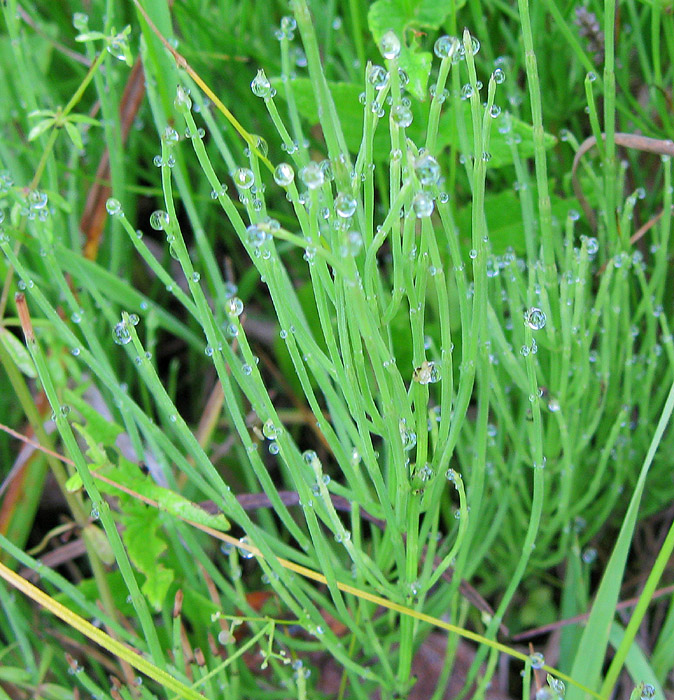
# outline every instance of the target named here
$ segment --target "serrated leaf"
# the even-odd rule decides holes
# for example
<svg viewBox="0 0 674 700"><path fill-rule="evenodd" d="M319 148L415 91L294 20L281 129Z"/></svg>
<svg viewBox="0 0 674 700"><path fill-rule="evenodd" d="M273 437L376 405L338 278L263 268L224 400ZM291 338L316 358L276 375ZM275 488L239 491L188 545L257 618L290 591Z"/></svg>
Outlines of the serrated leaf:
<svg viewBox="0 0 674 700"><path fill-rule="evenodd" d="M166 568L160 564L156 564L153 568L151 576L148 576L141 587L141 590L156 611L160 611L164 601L165 601L170 587L175 577L174 571Z"/></svg>
<svg viewBox="0 0 674 700"><path fill-rule="evenodd" d="M220 531L229 530L230 524L224 514L211 514L206 511L196 504L169 489L157 485L149 475L142 475L137 466L131 462L120 456L120 468L106 468L104 473L105 477L157 503L160 510ZM113 485L98 481L100 491L120 496L120 490Z"/></svg>
<svg viewBox="0 0 674 700"><path fill-rule="evenodd" d="M83 150L84 147L81 135L78 128L73 124L69 121L64 122L64 127L71 141L75 147L79 150Z"/></svg>
<svg viewBox="0 0 674 700"><path fill-rule="evenodd" d="M24 344L12 333L4 327L0 327L0 340L8 353L20 371L25 375L34 379L37 375L31 356Z"/></svg>
<svg viewBox="0 0 674 700"><path fill-rule="evenodd" d="M27 139L29 142L34 140L51 127L52 127L55 121L53 118L49 118L42 121L30 129Z"/></svg>

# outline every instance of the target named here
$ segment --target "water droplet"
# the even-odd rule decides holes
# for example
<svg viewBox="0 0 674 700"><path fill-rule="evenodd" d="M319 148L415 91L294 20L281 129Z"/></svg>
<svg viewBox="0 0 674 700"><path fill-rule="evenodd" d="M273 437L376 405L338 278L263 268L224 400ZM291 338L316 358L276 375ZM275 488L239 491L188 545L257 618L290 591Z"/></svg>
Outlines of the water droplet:
<svg viewBox="0 0 674 700"><path fill-rule="evenodd" d="M417 217L420 218L430 217L434 209L434 202L431 196L422 191L416 194L412 202L413 209Z"/></svg>
<svg viewBox="0 0 674 700"><path fill-rule="evenodd" d="M262 425L262 432L265 438L269 440L274 440L277 436L277 432L278 432L274 423L270 418Z"/></svg>
<svg viewBox="0 0 674 700"><path fill-rule="evenodd" d="M300 174L300 178L306 187L312 190L320 188L324 184L326 177L325 172L318 163L311 162L301 169Z"/></svg>
<svg viewBox="0 0 674 700"><path fill-rule="evenodd" d="M194 283L198 283L200 280L200 273L199 273L195 271L192 275L192 280Z"/></svg>
<svg viewBox="0 0 674 700"><path fill-rule="evenodd" d="M113 330L113 338L115 343L119 345L123 345L128 344L131 340L131 334L125 322L121 321L116 324Z"/></svg>
<svg viewBox="0 0 674 700"><path fill-rule="evenodd" d="M256 225L253 224L246 228L246 238L247 242L255 248L258 248L262 246L266 239L266 235L265 231Z"/></svg>
<svg viewBox="0 0 674 700"><path fill-rule="evenodd" d="M85 32L88 28L89 17L86 13L78 12L74 12L72 22L75 29L76 29L80 32Z"/></svg>
<svg viewBox="0 0 674 700"><path fill-rule="evenodd" d="M560 698L564 698L565 694L565 685L563 681L552 676L548 673L547 680L548 684L552 691Z"/></svg>
<svg viewBox="0 0 674 700"><path fill-rule="evenodd" d="M246 559L250 559L254 557L254 553L247 550L242 547L238 550L241 558ZM246 546L250 544L249 538L244 536L239 541L240 545Z"/></svg>
<svg viewBox="0 0 674 700"><path fill-rule="evenodd" d="M441 173L440 167L435 157L427 153L423 153L414 161L414 169L420 184L424 187L429 187L438 183L440 179Z"/></svg>
<svg viewBox="0 0 674 700"><path fill-rule="evenodd" d="M133 326L137 326L139 322L139 317L137 314L131 313L133 314L129 314L129 321Z"/></svg>
<svg viewBox="0 0 674 700"><path fill-rule="evenodd" d="M122 210L120 201L114 198L109 198L106 202L106 210L108 214L112 216L119 215Z"/></svg>
<svg viewBox="0 0 674 700"><path fill-rule="evenodd" d="M596 255L599 249L599 244L597 238L593 237L589 237L585 239L588 255L592 256Z"/></svg>
<svg viewBox="0 0 674 700"><path fill-rule="evenodd" d="M162 138L166 143L171 144L179 142L179 135L177 131L171 126L167 126L162 134Z"/></svg>
<svg viewBox="0 0 674 700"><path fill-rule="evenodd" d="M209 357L212 357L214 353L214 350L212 346L208 345L207 345L204 350L205 354Z"/></svg>
<svg viewBox="0 0 674 700"><path fill-rule="evenodd" d="M403 104L398 104L393 107L391 111L391 117L394 123L400 127L407 128L412 124L413 116L411 109L407 106Z"/></svg>
<svg viewBox="0 0 674 700"><path fill-rule="evenodd" d="M31 190L28 194L27 198L30 210L34 212L42 210L47 206L48 202L48 195L44 192L37 190Z"/></svg>
<svg viewBox="0 0 674 700"><path fill-rule="evenodd" d="M278 443L275 441L271 441L268 448L270 454L275 455L279 454L279 448L280 450Z"/></svg>
<svg viewBox="0 0 674 700"><path fill-rule="evenodd" d="M294 171L291 165L287 163L281 163L275 168L274 175L274 179L277 184L282 187L287 187L294 181Z"/></svg>
<svg viewBox="0 0 674 700"><path fill-rule="evenodd" d="M415 446L417 441L417 437L415 432L407 428L406 420L402 418L399 424L399 429L403 446L403 449L407 451L413 449Z"/></svg>
<svg viewBox="0 0 674 700"><path fill-rule="evenodd" d="M389 60L397 58L399 56L401 49L401 44L400 40L393 31L389 30L382 37L379 46L381 53L384 58Z"/></svg>
<svg viewBox="0 0 674 700"><path fill-rule="evenodd" d="M466 100L471 98L474 92L473 86L469 82L461 88L460 96L462 100Z"/></svg>
<svg viewBox="0 0 674 700"><path fill-rule="evenodd" d="M169 221L169 217L166 211L160 210L156 210L151 214L150 219L150 226L155 230L159 231L164 230L168 227Z"/></svg>
<svg viewBox="0 0 674 700"><path fill-rule="evenodd" d="M341 193L337 195L335 202L335 210L338 215L343 218L349 218L355 213L357 205L357 200L352 195Z"/></svg>
<svg viewBox="0 0 674 700"><path fill-rule="evenodd" d="M448 35L443 35L437 39L434 45L434 52L437 57L441 59L450 58L458 51L459 45L459 40L455 37Z"/></svg>
<svg viewBox="0 0 674 700"><path fill-rule="evenodd" d="M235 296L233 296L226 300L225 305L225 310L229 317L236 317L240 316L243 311L244 307L243 303L241 299Z"/></svg>
<svg viewBox="0 0 674 700"><path fill-rule="evenodd" d="M541 330L546 325L546 315L539 307L532 307L524 312L524 322L533 330Z"/></svg>
<svg viewBox="0 0 674 700"><path fill-rule="evenodd" d="M595 561L597 557L597 553L596 549L592 548L588 548L583 551L582 556L583 562L587 564L591 564Z"/></svg>
<svg viewBox="0 0 674 700"><path fill-rule="evenodd" d="M587 73L586 78L589 82L593 82L597 80L597 75L595 72L591 71Z"/></svg>
<svg viewBox="0 0 674 700"><path fill-rule="evenodd" d="M541 669L545 664L545 660L543 655L539 652L534 652L529 657L531 664L532 669Z"/></svg>
<svg viewBox="0 0 674 700"><path fill-rule="evenodd" d="M271 85L266 76L264 71L260 69L257 72L256 76L251 83L251 89L254 95L261 98L266 98L270 97L272 89Z"/></svg>
<svg viewBox="0 0 674 700"><path fill-rule="evenodd" d="M237 169L233 175L233 179L235 183L240 189L244 190L248 190L253 186L254 182L254 175L252 171L248 168L242 168Z"/></svg>
<svg viewBox="0 0 674 700"><path fill-rule="evenodd" d="M651 684L647 683L644 683L642 688L641 695L641 700L650 700L655 697L656 693L655 687Z"/></svg>
<svg viewBox="0 0 674 700"><path fill-rule="evenodd" d="M176 96L174 100L174 107L180 112L186 112L190 110L192 106L192 101L190 97L190 93L189 89L179 85L178 84L176 92Z"/></svg>
<svg viewBox="0 0 674 700"><path fill-rule="evenodd" d="M385 86L388 80L388 72L381 66L375 64L371 66L367 78L370 83L374 86L376 90L382 90Z"/></svg>

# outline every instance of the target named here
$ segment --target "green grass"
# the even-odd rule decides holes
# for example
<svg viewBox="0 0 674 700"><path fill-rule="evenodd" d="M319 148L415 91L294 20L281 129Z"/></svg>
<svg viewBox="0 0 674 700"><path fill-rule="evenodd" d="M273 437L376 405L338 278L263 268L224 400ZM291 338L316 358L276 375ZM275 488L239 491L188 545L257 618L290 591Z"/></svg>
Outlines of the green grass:
<svg viewBox="0 0 674 700"><path fill-rule="evenodd" d="M371 5L293 1L292 13L281 3L203 3L187 0L168 10L161 2L106 6L73 19L69 5L4 6L0 47L0 168L1 370L7 398L0 405L0 421L44 447L15 469L19 442L0 440L7 486L1 508L0 695L70 697L74 688L93 697L336 697L414 697L414 659L434 629L448 634L446 655L433 697L442 698L460 652L472 655L460 697L484 697L503 653L525 668L501 692L521 696L566 697L610 697L615 687L643 698L671 690L673 612L655 598L674 544L671 532L638 570L632 544L670 505L674 345L669 260L671 160L616 144L617 132L664 139L670 136L674 18L666 2L587 3L601 29L594 46L569 3L484 0L441 4L379 0ZM558 654L547 664L513 639L519 631L587 612L587 624L562 626ZM78 558L55 564L62 522L83 547ZM630 621L615 614L639 575L645 582ZM587 205L573 195L573 156L590 134L598 141L580 160L576 174ZM133 87L136 60L142 61L145 94L134 103ZM58 516L44 514L43 493L59 490ZM38 592L15 575L21 565L39 572ZM98 230L86 202L99 185ZM547 636L538 634L533 651L543 650ZM191 505L210 500L209 513Z"/></svg>

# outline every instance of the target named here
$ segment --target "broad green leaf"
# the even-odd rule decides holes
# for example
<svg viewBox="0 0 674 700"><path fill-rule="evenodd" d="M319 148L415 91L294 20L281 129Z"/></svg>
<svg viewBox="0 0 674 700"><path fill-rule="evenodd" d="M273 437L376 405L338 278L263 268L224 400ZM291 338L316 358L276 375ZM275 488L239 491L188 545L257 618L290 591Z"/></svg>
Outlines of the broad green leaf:
<svg viewBox="0 0 674 700"><path fill-rule="evenodd" d="M491 249L495 255L503 255L510 246L519 255L524 254L526 250L524 227L520 199L516 192L509 190L486 195L484 207ZM565 220L570 210L579 208L579 202L574 198L566 199L551 195L551 205L553 216L561 220ZM471 206L469 205L460 209L457 214L456 221L461 239L469 242L471 238ZM531 194L536 207L537 195L534 189Z"/></svg>
<svg viewBox="0 0 674 700"><path fill-rule="evenodd" d="M4 327L0 327L0 340L18 368L23 374L31 378L35 378L37 374L31 357L23 343L12 333Z"/></svg>
<svg viewBox="0 0 674 700"><path fill-rule="evenodd" d="M385 32L391 30L402 40L407 29L412 28L438 29L444 20L451 12L451 2L439 2L435 0L378 0L370 6L368 14L368 24L377 44ZM457 3L457 7L464 4L465 0Z"/></svg>
<svg viewBox="0 0 674 700"><path fill-rule="evenodd" d="M431 70L433 55L429 52L414 52L403 46L399 59L399 65L407 74L409 78L409 82L406 89L419 100L426 100L427 96L427 85Z"/></svg>
<svg viewBox="0 0 674 700"><path fill-rule="evenodd" d="M421 101L427 98L427 87L432 61L432 53L425 51L417 51L415 33L418 29L437 30L452 10L452 3L435 0L378 0L370 6L368 14L368 25L376 43L379 44L383 35L388 31L393 31L401 41L401 50L398 63L406 72L410 79L407 90ZM456 9L464 4L465 0L457 0L454 4Z"/></svg>
<svg viewBox="0 0 674 700"><path fill-rule="evenodd" d="M512 247L518 255L525 252L526 248L521 209L519 198L513 191L506 190L502 192L486 195L484 208L491 248L494 255L502 255L508 247ZM469 205L460 209L457 214L456 221L459 231L459 235L462 240L471 241L471 227L472 207Z"/></svg>
<svg viewBox="0 0 674 700"><path fill-rule="evenodd" d="M133 509L126 509L121 518L126 527L122 536L131 560L141 573L146 576L146 580L141 589L155 610L160 610L169 587L174 577L173 571L165 568L159 560L167 548L166 541L158 534L161 524L158 511L138 503Z"/></svg>
<svg viewBox="0 0 674 700"><path fill-rule="evenodd" d="M518 139L517 151L520 157L524 159L534 156L533 127L529 124L511 116L510 120L511 126L510 131L506 134L499 132L497 127L506 116L502 114L493 121L490 137L489 152L491 156L488 166L491 170L512 164L512 149L509 142L512 137ZM456 110L455 103L449 103L441 116L438 131L437 146L438 150L450 145L462 151L457 126L457 118L463 120L467 133L469 148L463 155L473 155L473 131L470 102L466 100L460 102L460 112ZM557 144L557 138L550 134L544 133L544 143L546 150ZM417 121L418 105L413 105L413 112ZM418 116L425 121L425 117L423 113Z"/></svg>
<svg viewBox="0 0 674 700"><path fill-rule="evenodd" d="M84 399L73 391L67 390L64 395L67 402L79 412L86 421L86 430L96 442L108 447L112 447L115 443L116 438L123 432L123 428L113 421L105 418L97 411Z"/></svg>
<svg viewBox="0 0 674 700"><path fill-rule="evenodd" d="M359 100L359 96L364 88L356 84L337 82L328 82L329 88L332 95L343 132L346 144L350 152L355 154L359 151L362 139L364 116L364 109ZM291 85L292 91L299 114L312 125L320 123L318 108L311 83L308 78L296 78ZM390 140L386 128L378 128L374 136L374 159L381 161L390 153ZM279 78L272 78L271 82L281 98L286 99L286 84Z"/></svg>

